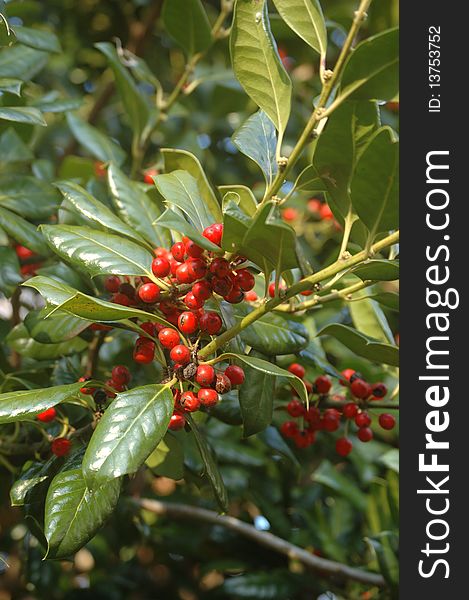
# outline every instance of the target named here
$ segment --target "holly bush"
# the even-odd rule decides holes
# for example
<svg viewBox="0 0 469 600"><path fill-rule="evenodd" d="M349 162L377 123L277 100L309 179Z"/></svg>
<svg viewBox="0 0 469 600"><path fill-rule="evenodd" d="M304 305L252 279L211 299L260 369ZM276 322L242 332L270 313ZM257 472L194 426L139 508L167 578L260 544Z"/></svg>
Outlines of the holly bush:
<svg viewBox="0 0 469 600"><path fill-rule="evenodd" d="M0 229L1 276L0 433L2 567L1 598L158 598L368 599L397 597L398 245L398 57L395 1L307 0L150 0L59 2L4 0L0 4Z"/></svg>

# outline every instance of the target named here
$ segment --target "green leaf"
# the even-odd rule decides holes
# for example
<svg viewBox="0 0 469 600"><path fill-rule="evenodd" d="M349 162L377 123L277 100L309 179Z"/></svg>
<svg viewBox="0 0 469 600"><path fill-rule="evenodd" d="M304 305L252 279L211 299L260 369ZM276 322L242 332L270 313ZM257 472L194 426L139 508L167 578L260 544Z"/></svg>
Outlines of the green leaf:
<svg viewBox="0 0 469 600"><path fill-rule="evenodd" d="M316 192L326 190L326 189L322 180L318 173L317 169L313 165L309 165L299 174L295 182L294 187L295 190L301 192Z"/></svg>
<svg viewBox="0 0 469 600"><path fill-rule="evenodd" d="M393 345L381 343L362 334L350 327L340 324L332 324L323 328L318 334L318 336L327 335L333 336L350 349L354 353L376 363L382 363L394 366L399 366L399 351L397 347Z"/></svg>
<svg viewBox="0 0 469 600"><path fill-rule="evenodd" d="M296 457L279 432L277 428L273 426L269 426L256 437L261 440L261 441L277 454L290 461L297 470L301 467Z"/></svg>
<svg viewBox="0 0 469 600"><path fill-rule="evenodd" d="M318 469L312 474L312 480L323 485L332 490L337 494L347 499L355 508L361 512L365 512L367 505L367 497L359 488L356 484L343 474L327 460L323 460Z"/></svg>
<svg viewBox="0 0 469 600"><path fill-rule="evenodd" d="M383 260L375 259L362 263L351 271L355 275L364 281L366 280L389 281L399 280L399 260Z"/></svg>
<svg viewBox="0 0 469 600"><path fill-rule="evenodd" d="M2 153L0 159L0 163L25 162L33 160L34 155L29 147L25 144L21 138L12 127L10 127L0 135L0 146L2 149ZM2 187L0 183L0 192L1 194Z"/></svg>
<svg viewBox="0 0 469 600"><path fill-rule="evenodd" d="M149 104L145 100L145 96L138 88L136 83L128 71L121 62L114 46L107 42L101 42L94 45L107 57L115 76L117 88L123 104L126 114L130 121L134 134L140 138L151 121L155 116L155 109L151 115Z"/></svg>
<svg viewBox="0 0 469 600"><path fill-rule="evenodd" d="M274 377L284 377L289 379L292 386L296 391L301 399L305 404L308 402L308 395L306 387L303 381L288 371L254 354L246 355L231 353L224 353L218 357L218 361L232 359L236 361L241 361L248 365L252 370L259 371L271 378ZM240 390L241 391L245 387L250 387L244 383Z"/></svg>
<svg viewBox="0 0 469 600"><path fill-rule="evenodd" d="M14 46L0 50L0 78L13 78L25 81L31 81L44 67L48 60L49 54L20 44L15 44Z"/></svg>
<svg viewBox="0 0 469 600"><path fill-rule="evenodd" d="M145 463L152 471L156 475L164 477L168 477L175 480L183 479L184 475L184 456L183 449L177 438L168 432L155 449L146 460Z"/></svg>
<svg viewBox="0 0 469 600"><path fill-rule="evenodd" d="M250 188L243 185L226 185L224 186L219 186L218 188L223 197L223 211L230 201L233 201L247 215L253 217L257 209L257 201Z"/></svg>
<svg viewBox="0 0 469 600"><path fill-rule="evenodd" d="M216 221L215 217L210 211L201 195L197 180L189 173L180 169L168 174L157 175L154 179L157 188L169 206L173 205L180 209L197 229L201 231Z"/></svg>
<svg viewBox="0 0 469 600"><path fill-rule="evenodd" d="M245 369L245 380L239 391L239 400L243 422L243 436L247 437L263 430L271 424L273 415L273 403L275 388L275 377L264 368L254 368L246 361L242 361L249 365ZM263 363L269 364L268 362L261 359L262 355L254 352L250 358L257 359Z"/></svg>
<svg viewBox="0 0 469 600"><path fill-rule="evenodd" d="M0 246L0 262L1 266L0 273L0 290L7 298L11 297L17 286L23 279L20 273L20 267L17 255L12 248L5 246Z"/></svg>
<svg viewBox="0 0 469 600"><path fill-rule="evenodd" d="M363 151L357 164L351 185L352 203L355 210L362 221L367 226L372 239L377 233L397 228L399 221L399 144L395 141L392 129L383 126L373 137Z"/></svg>
<svg viewBox="0 0 469 600"><path fill-rule="evenodd" d="M55 344L51 343L45 344L38 342L31 338L24 324L19 324L11 331L7 337L7 341L11 348L23 356L37 360L45 360L52 359L82 351L88 347L88 343L84 340L78 337L68 341Z"/></svg>
<svg viewBox="0 0 469 600"><path fill-rule="evenodd" d="M142 247L130 241L119 236L98 231L87 227L60 225L42 225L40 229L52 249L63 259L73 264L81 265L91 276L112 274L125 275L147 276L153 279L151 269L152 255Z"/></svg>
<svg viewBox="0 0 469 600"><path fill-rule="evenodd" d="M0 92L7 92L19 96L21 95L21 88L24 82L19 79L12 78L6 77L0 77ZM1 53L0 55L0 66L1 64Z"/></svg>
<svg viewBox="0 0 469 600"><path fill-rule="evenodd" d="M84 320L66 312L58 311L50 307L46 307L40 310L33 310L28 313L24 320L24 324L31 337L42 344L56 344L74 338L90 326L90 321Z"/></svg>
<svg viewBox="0 0 469 600"><path fill-rule="evenodd" d="M399 311L399 294L391 292L378 292L370 296L382 305L391 310L395 311Z"/></svg>
<svg viewBox="0 0 469 600"><path fill-rule="evenodd" d="M357 46L346 62L341 82L340 96L351 97L355 99L369 99L390 100L395 97L398 92L399 72L399 29L388 30L366 39Z"/></svg>
<svg viewBox="0 0 469 600"><path fill-rule="evenodd" d="M51 477L50 471L53 464L58 459L54 456L45 463L41 462L34 462L28 461L20 476L13 485L10 490L10 500L12 506L23 506L34 488Z"/></svg>
<svg viewBox="0 0 469 600"><path fill-rule="evenodd" d="M113 479L136 471L145 461L166 433L173 410L173 396L170 388L166 385L151 384L143 386L118 394L99 422L91 438L83 460L83 474L88 485L93 489Z"/></svg>
<svg viewBox="0 0 469 600"><path fill-rule="evenodd" d="M353 323L356 329L367 336L378 340L385 343L394 344L394 338L386 318L382 310L376 302L369 298L363 298L349 303L349 308ZM363 291L357 294L358 297L363 296L367 292Z"/></svg>
<svg viewBox="0 0 469 600"><path fill-rule="evenodd" d="M214 456L204 436L202 435L193 419L189 414L186 418L194 437L205 468L205 473L210 483L216 499L222 512L227 512L228 508L228 498L226 488L220 473Z"/></svg>
<svg viewBox="0 0 469 600"><path fill-rule="evenodd" d="M317 0L274 0L274 3L280 15L293 31L315 50L319 53L322 58L325 58L327 46L327 35L326 26L320 4Z"/></svg>
<svg viewBox="0 0 469 600"><path fill-rule="evenodd" d="M211 252L218 254L222 252L220 248L211 242L205 237L179 213L175 212L169 208L153 223L157 226L169 229L173 231L177 231L188 237L198 245L203 248Z"/></svg>
<svg viewBox="0 0 469 600"><path fill-rule="evenodd" d="M393 592L393 598L397 598L398 591L399 571L399 562L390 540L392 537L392 533L386 531L373 538L364 538L373 548L375 552L381 572L387 583Z"/></svg>
<svg viewBox="0 0 469 600"><path fill-rule="evenodd" d="M48 544L46 558L65 558L76 552L86 544L103 524L114 510L120 495L121 479L116 479L105 484L92 491L86 486L79 460L73 457L54 478L51 483L46 498L44 531Z"/></svg>
<svg viewBox="0 0 469 600"><path fill-rule="evenodd" d="M0 107L0 119L33 125L47 126L47 125L41 112L37 108L29 107Z"/></svg>
<svg viewBox="0 0 469 600"><path fill-rule="evenodd" d="M87 292L91 290L88 279L84 280L76 271L61 261L58 261L53 264L39 268L36 272L38 276L43 276L51 279L55 282L63 283L72 287L74 291L78 290L83 292Z"/></svg>
<svg viewBox="0 0 469 600"><path fill-rule="evenodd" d="M167 174L176 170L181 170L186 171L196 179L197 185L201 195L206 204L209 211L214 218L214 222L221 222L222 218L222 214L219 202L215 193L197 157L190 153L184 150L176 150L168 148L162 148L161 151L164 161L164 169Z"/></svg>
<svg viewBox="0 0 469 600"><path fill-rule="evenodd" d="M36 253L42 255L46 255L50 254L42 235L38 231L36 227L21 217L5 209L0 207L0 225L6 232L9 236L19 243L27 247Z"/></svg>
<svg viewBox="0 0 469 600"><path fill-rule="evenodd" d="M271 572L259 572L241 575L230 578L226 578L220 589L226 598L231 598L251 600L255 598L265 600L287 600L293 597L297 585L293 582L288 573L282 572Z"/></svg>
<svg viewBox="0 0 469 600"><path fill-rule="evenodd" d="M10 46L15 43L16 37L13 31L10 27L8 22L5 16L1 12L5 7L0 3L0 47L6 46Z"/></svg>
<svg viewBox="0 0 469 600"><path fill-rule="evenodd" d="M233 134L232 139L235 146L244 154L253 160L261 169L264 175L268 187L271 184L277 172L278 168L276 158L277 137L274 125L265 112L261 110L249 117L245 123Z"/></svg>
<svg viewBox="0 0 469 600"><path fill-rule="evenodd" d="M34 106L43 112L48 113L59 113L78 110L82 105L84 101L80 98L58 98L54 100L43 99L39 99L34 102Z"/></svg>
<svg viewBox="0 0 469 600"><path fill-rule="evenodd" d="M123 149L106 135L94 127L90 125L72 113L67 113L66 118L72 133L78 142L89 151L92 156L103 162L114 162L119 166L125 161L126 155Z"/></svg>
<svg viewBox="0 0 469 600"><path fill-rule="evenodd" d="M0 394L0 423L2 424L30 419L47 409L78 396L82 383L72 383L74 384L46 388L44 389L22 390Z"/></svg>
<svg viewBox="0 0 469 600"><path fill-rule="evenodd" d="M72 182L61 182L56 185L67 202L81 215L104 230L118 233L133 240L145 242L138 233L117 217L108 207L98 200L97 200L83 188L77 184Z"/></svg>
<svg viewBox="0 0 469 600"><path fill-rule="evenodd" d="M210 25L208 18L202 3L200 0L165 0L162 14L165 28L171 37L186 51L189 56L205 51L212 43L212 37Z"/></svg>
<svg viewBox="0 0 469 600"><path fill-rule="evenodd" d="M136 318L146 321L161 323L167 327L175 327L158 315L135 308L127 307L93 297L80 292L63 283L47 277L37 276L26 281L23 285L37 290L49 304L83 319L95 322L111 323Z"/></svg>
<svg viewBox="0 0 469 600"><path fill-rule="evenodd" d="M45 31L22 26L14 26L14 32L18 41L26 46L47 52L60 53L61 49L60 43L56 35L49 31Z"/></svg>
<svg viewBox="0 0 469 600"><path fill-rule="evenodd" d="M34 177L16 174L14 175L5 175L0 177L0 206L9 209L23 217L30 219L38 220L48 218L57 208L59 201L59 195L54 187L49 184Z"/></svg>
<svg viewBox="0 0 469 600"><path fill-rule="evenodd" d="M129 225L136 231L146 240L156 247L161 246L169 246L171 242L169 234L164 230L154 224L162 212L160 208L143 190L137 183L131 180L115 165L112 163L108 169L108 182L112 197L113 204L121 219Z"/></svg>
<svg viewBox="0 0 469 600"><path fill-rule="evenodd" d="M287 319L275 313L271 313L254 322L248 327L242 331L240 335L243 342L265 355L272 356L296 353L306 346L308 342L308 335L304 326L299 322ZM252 310L250 307L244 307L238 306L235 315L236 320L239 322Z"/></svg>
<svg viewBox="0 0 469 600"><path fill-rule="evenodd" d="M292 86L290 79L282 63L278 54L275 41L271 33L266 0L261 0L254 2L250 0L237 0L235 5L234 16L230 39L230 48L233 67L236 76L248 95L268 116L274 124L279 134L279 144L280 144L290 115Z"/></svg>

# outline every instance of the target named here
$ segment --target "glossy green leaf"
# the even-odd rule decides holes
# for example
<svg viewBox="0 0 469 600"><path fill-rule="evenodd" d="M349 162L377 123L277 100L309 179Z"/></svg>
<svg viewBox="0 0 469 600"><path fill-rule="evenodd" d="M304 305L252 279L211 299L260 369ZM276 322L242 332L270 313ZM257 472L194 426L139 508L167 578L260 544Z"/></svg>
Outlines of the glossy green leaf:
<svg viewBox="0 0 469 600"><path fill-rule="evenodd" d="M23 217L37 220L47 218L56 210L59 202L59 195L56 189L49 184L34 177L23 175L4 175L0 177L0 206L9 209Z"/></svg>
<svg viewBox="0 0 469 600"><path fill-rule="evenodd" d="M271 424L273 415L273 404L275 388L275 377L268 371L264 368L254 368L248 361L242 361L249 365L245 367L245 380L239 391L239 400L243 422L243 434L245 438L261 431ZM262 363L270 364L260 358L262 355L254 352L252 356L246 358L258 359ZM258 363L255 367L259 367Z"/></svg>
<svg viewBox="0 0 469 600"><path fill-rule="evenodd" d="M79 391L83 384L79 383L72 383L74 384L46 388L44 389L22 390L0 394L0 422L1 424L34 418L37 414L47 409L55 406L70 399L78 397Z"/></svg>
<svg viewBox="0 0 469 600"><path fill-rule="evenodd" d="M222 400L210 409L210 415L222 422L230 425L241 426L243 422L240 409L238 390L233 390L223 395Z"/></svg>
<svg viewBox="0 0 469 600"><path fill-rule="evenodd" d="M320 4L317 0L274 0L275 7L283 19L296 34L300 37L323 57L326 55L327 41L327 35L326 26Z"/></svg>
<svg viewBox="0 0 469 600"><path fill-rule="evenodd" d="M11 47L0 50L0 78L14 78L24 81L28 81L34 78L36 74L42 70L48 61L49 53L38 50L19 44L16 44Z"/></svg>
<svg viewBox="0 0 469 600"><path fill-rule="evenodd" d="M49 52L60 53L61 49L59 41L55 34L51 32L22 26L14 26L14 32L18 42L35 49Z"/></svg>
<svg viewBox="0 0 469 600"><path fill-rule="evenodd" d="M183 479L184 475L184 455L182 447L177 438L168 432L155 449L146 460L145 463L152 471L156 475L164 477L168 477L175 480Z"/></svg>
<svg viewBox="0 0 469 600"><path fill-rule="evenodd" d="M66 558L81 549L95 534L114 510L120 495L121 479L116 479L105 484L92 491L86 485L80 464L81 460L81 455L78 460L72 457L58 474L53 479L48 490L46 499L44 531L48 544L46 558Z"/></svg>
<svg viewBox="0 0 469 600"><path fill-rule="evenodd" d="M389 281L399 280L399 261L395 260L385 260L373 259L375 260L370 260L361 264L352 270L352 273L364 281L366 280Z"/></svg>
<svg viewBox="0 0 469 600"><path fill-rule="evenodd" d="M114 142L106 135L94 127L84 121L73 113L67 113L67 122L73 135L76 139L92 156L101 161L106 162L114 162L119 166L125 161L126 155L124 151L118 144Z"/></svg>
<svg viewBox="0 0 469 600"><path fill-rule="evenodd" d="M0 226L6 231L8 235L16 241L32 250L36 253L42 255L48 255L50 253L42 235L38 231L36 227L18 215L15 214L10 211L0 207Z"/></svg>
<svg viewBox="0 0 469 600"><path fill-rule="evenodd" d="M248 95L269 117L279 132L279 138L282 139L290 114L292 85L289 77L279 57L274 39L271 33L266 0L261 0L254 2L250 0L236 0L233 22L230 39L230 48L233 67L236 76Z"/></svg>
<svg viewBox="0 0 469 600"><path fill-rule="evenodd" d="M6 46L10 46L15 43L16 37L8 22L8 21L1 11L2 11L3 7L0 3L0 48Z"/></svg>
<svg viewBox="0 0 469 600"><path fill-rule="evenodd" d="M10 297L13 293L18 285L23 279L20 273L20 267L17 255L12 248L5 246L0 246L0 263L1 267L0 272L0 290L6 297Z"/></svg>
<svg viewBox="0 0 469 600"><path fill-rule="evenodd" d="M0 79L0 92L7 92L19 96L21 95L21 88L23 84L22 80L9 77L5 77L1 76ZM1 63L1 54L0 56L0 65Z"/></svg>
<svg viewBox="0 0 469 600"><path fill-rule="evenodd" d="M181 170L177 170L167 174L157 175L154 179L157 188L169 206L173 205L180 209L200 232L208 226L216 222L216 218L211 212L209 207L202 197L197 181L190 173Z"/></svg>
<svg viewBox="0 0 469 600"><path fill-rule="evenodd" d="M349 308L353 323L356 329L367 336L378 340L385 343L394 344L394 338L386 318L382 310L376 302L370 298L364 297L367 292L363 291L357 294L357 298L363 298L349 303Z"/></svg>
<svg viewBox="0 0 469 600"><path fill-rule="evenodd" d="M340 95L357 99L371 99L390 100L394 98L398 92L399 72L399 29L391 29L368 38L363 41L356 47L345 65L341 83L341 90Z"/></svg>
<svg viewBox="0 0 469 600"><path fill-rule="evenodd" d="M351 185L352 203L355 210L362 221L367 227L372 238L377 233L397 228L399 221L399 145L395 140L392 130L384 126L373 137L363 151L357 164Z"/></svg>
<svg viewBox="0 0 469 600"><path fill-rule="evenodd" d="M277 139L275 127L273 123L269 118L266 113L261 110L248 118L246 122L233 134L232 139L235 146L244 154L250 158L261 168L268 187L272 182L278 170L276 155Z"/></svg>
<svg viewBox="0 0 469 600"><path fill-rule="evenodd" d="M62 225L42 225L41 230L52 249L64 260L81 266L92 276L109 274L147 276L153 279L151 268L152 256L149 251L134 243L117 235L102 232L86 227Z"/></svg>
<svg viewBox="0 0 469 600"><path fill-rule="evenodd" d="M121 219L124 221L155 247L162 246L169 246L171 243L169 235L166 230L159 227L153 223L161 216L162 211L158 205L143 190L137 183L131 180L115 165L112 163L108 169L108 182L112 197L113 204Z"/></svg>
<svg viewBox="0 0 469 600"><path fill-rule="evenodd" d="M177 231L188 237L198 245L207 250L219 254L221 253L221 249L206 238L180 214L169 208L153 223L158 227L166 228L173 231Z"/></svg>
<svg viewBox="0 0 469 600"><path fill-rule="evenodd" d="M45 126L47 125L41 112L37 108L31 107L0 107L0 120L4 120L33 125Z"/></svg>
<svg viewBox="0 0 469 600"><path fill-rule="evenodd" d="M7 337L7 341L11 348L23 356L37 360L45 360L52 359L82 351L88 347L88 343L84 340L78 337L67 341L55 344L51 343L43 344L34 340L30 335L24 324L19 324L13 329Z"/></svg>
<svg viewBox="0 0 469 600"><path fill-rule="evenodd" d="M166 433L173 410L173 396L169 386L152 384L134 388L119 394L108 408L99 422L88 445L83 462L83 471L86 482L93 490L113 479L136 471L145 461Z"/></svg>
<svg viewBox="0 0 469 600"><path fill-rule="evenodd" d="M231 200L247 215L251 217L253 216L257 209L257 201L250 188L243 185L225 185L218 188L223 197L223 213L226 205L227 206Z"/></svg>
<svg viewBox="0 0 469 600"><path fill-rule="evenodd" d="M362 334L350 327L340 324L332 324L323 328L318 334L318 336L325 335L333 336L350 349L354 353L373 362L378 362L395 366L399 366L399 351L397 347L393 345L381 343Z"/></svg>
<svg viewBox="0 0 469 600"><path fill-rule="evenodd" d="M300 192L316 192L321 191L327 189L318 173L317 169L313 165L309 165L299 174L295 182L294 189Z"/></svg>
<svg viewBox="0 0 469 600"><path fill-rule="evenodd" d="M205 468L205 473L210 483L216 499L222 512L226 512L228 509L228 500L227 491L221 475L215 458L205 438L198 428L192 417L189 414L186 418L189 424L192 433L194 437Z"/></svg>
<svg viewBox="0 0 469 600"><path fill-rule="evenodd" d="M50 307L46 307L40 310L35 310L29 311L24 320L24 324L30 335L33 339L42 344L56 344L74 338L90 326L90 321L84 320L66 312L56 310Z"/></svg>
<svg viewBox="0 0 469 600"><path fill-rule="evenodd" d="M11 126L0 135L0 146L2 149L2 153L0 157L0 162L3 163L24 162L31 161L34 157L34 155L30 149ZM1 194L2 187L0 183L0 192ZM1 83L0 85L0 92L1 90Z"/></svg>
<svg viewBox="0 0 469 600"><path fill-rule="evenodd" d="M212 44L212 37L210 25L208 18L201 0L165 0L162 14L165 27L170 36L191 56L197 53L205 51Z"/></svg>
<svg viewBox="0 0 469 600"><path fill-rule="evenodd" d="M54 456L46 462L28 462L19 477L12 486L10 490L10 500L12 506L23 506L34 488L51 477L51 468L58 459Z"/></svg>
<svg viewBox="0 0 469 600"><path fill-rule="evenodd" d="M80 98L58 98L54 100L49 100L45 98L36 100L33 105L40 110L45 113L60 113L70 111L77 111L82 105L84 101Z"/></svg>
<svg viewBox="0 0 469 600"><path fill-rule="evenodd" d="M141 137L150 122L155 116L155 110L151 111L149 104L145 100L145 95L139 90L135 81L120 60L115 47L111 44L107 42L100 42L95 45L107 58L115 76L117 88L125 110L126 115L130 121L134 134Z"/></svg>
<svg viewBox="0 0 469 600"><path fill-rule="evenodd" d="M62 283L73 288L73 290L78 290L85 293L91 291L90 282L88 278L84 279L72 268L63 262L59 261L52 264L38 268L36 272L38 276L43 276L51 279L57 282Z"/></svg>
<svg viewBox="0 0 469 600"><path fill-rule="evenodd" d="M222 222L222 213L217 196L206 175L199 160L190 152L183 150L178 150L167 148L162 148L161 151L164 161L164 167L166 174L176 170L181 170L186 171L195 178L201 195L207 206L210 213L214 218L214 222Z"/></svg>

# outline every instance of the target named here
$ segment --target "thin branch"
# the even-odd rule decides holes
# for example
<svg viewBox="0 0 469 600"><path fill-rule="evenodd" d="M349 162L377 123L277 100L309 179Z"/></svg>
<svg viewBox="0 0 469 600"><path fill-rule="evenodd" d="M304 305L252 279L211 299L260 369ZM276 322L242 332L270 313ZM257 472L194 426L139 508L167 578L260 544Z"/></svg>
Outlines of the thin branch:
<svg viewBox="0 0 469 600"><path fill-rule="evenodd" d="M256 530L253 526L231 516L220 515L213 511L182 504L164 502L148 499L135 500L139 506L155 514L175 518L194 520L225 527L249 539L258 544L283 555L292 560L297 560L313 571L319 572L344 579L355 581L370 585L384 587L385 583L382 576L336 562L318 557L299 547L270 533Z"/></svg>

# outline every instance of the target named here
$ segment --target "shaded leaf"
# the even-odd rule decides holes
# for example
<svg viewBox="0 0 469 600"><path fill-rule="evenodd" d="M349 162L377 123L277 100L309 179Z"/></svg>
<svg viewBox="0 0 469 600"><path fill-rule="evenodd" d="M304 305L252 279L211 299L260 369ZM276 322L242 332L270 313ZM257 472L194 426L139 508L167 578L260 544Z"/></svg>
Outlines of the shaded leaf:
<svg viewBox="0 0 469 600"><path fill-rule="evenodd" d="M247 437L263 430L271 424L273 413L273 405L275 386L275 378L266 368L254 368L251 363L247 361L243 361L248 365L245 369L245 380L239 391L239 400L243 422L243 436ZM253 352L251 356L246 358L258 359L262 363L270 364L260 358L264 355ZM259 367L259 363L253 363Z"/></svg>
<svg viewBox="0 0 469 600"><path fill-rule="evenodd" d="M355 275L364 281L366 280L389 281L399 280L399 260L382 260L376 259L374 260L370 260L360 264L351 271Z"/></svg>
<svg viewBox="0 0 469 600"><path fill-rule="evenodd" d="M114 142L106 135L94 127L90 125L77 116L72 113L67 113L66 118L73 135L80 144L89 151L91 155L103 162L114 162L119 166L125 161L126 155L124 151L118 144Z"/></svg>
<svg viewBox="0 0 469 600"><path fill-rule="evenodd" d="M24 81L28 81L33 79L35 75L43 69L47 62L49 57L48 53L19 44L15 44L13 47L5 48L0 52L0 78L14 78Z"/></svg>
<svg viewBox="0 0 469 600"><path fill-rule="evenodd" d="M17 242L25 246L40 255L46 255L50 253L42 235L38 231L36 227L21 217L5 209L0 207L0 226L5 230L7 234Z"/></svg>
<svg viewBox="0 0 469 600"><path fill-rule="evenodd" d="M5 246L0 246L0 262L1 266L0 273L0 291L8 298L12 295L18 285L23 279L20 273L20 267L17 255L12 248Z"/></svg>
<svg viewBox="0 0 469 600"><path fill-rule="evenodd" d="M9 209L23 217L37 220L49 217L57 208L59 201L59 195L53 186L35 177L15 174L16 175L5 175L0 177L0 206Z"/></svg>
<svg viewBox="0 0 469 600"><path fill-rule="evenodd" d="M323 57L326 55L327 41L327 35L326 26L320 5L318 0L273 0L278 12L291 29Z"/></svg>
<svg viewBox="0 0 469 600"><path fill-rule="evenodd" d="M0 107L0 119L33 125L47 126L41 111L33 107Z"/></svg>
<svg viewBox="0 0 469 600"><path fill-rule="evenodd" d="M155 449L146 460L145 463L157 476L168 477L175 480L181 480L184 476L184 453L181 445L176 437L168 432Z"/></svg>
<svg viewBox="0 0 469 600"><path fill-rule="evenodd" d="M85 340L77 337L71 340L55 344L51 343L45 344L38 342L31 338L24 324L19 324L13 329L7 337L7 341L11 348L23 356L38 360L43 360L52 359L82 351L89 346Z"/></svg>
<svg viewBox="0 0 469 600"><path fill-rule="evenodd" d="M33 310L29 311L24 320L24 324L30 335L33 339L42 344L55 344L63 341L72 339L89 327L90 321L82 319L65 312L59 311L50 307L46 307L40 310Z"/></svg>
<svg viewBox="0 0 469 600"><path fill-rule="evenodd" d="M223 213L226 206L232 201L241 208L242 211L247 215L252 217L257 209L257 201L250 188L243 185L227 185L225 186L219 186L219 190L223 196Z"/></svg>
<svg viewBox="0 0 469 600"><path fill-rule="evenodd" d="M0 137L0 146L2 149L2 153L0 158L0 162L4 163L19 162L24 162L32 160L35 157L31 150L23 141L12 127L2 133ZM1 194L2 187L0 183L0 192ZM1 90L1 83L0 81L0 92Z"/></svg>
<svg viewBox="0 0 469 600"><path fill-rule="evenodd" d="M212 44L212 35L209 21L202 3L200 0L165 0L162 14L165 27L170 36L191 56L197 53L205 51Z"/></svg>
<svg viewBox="0 0 469 600"><path fill-rule="evenodd" d="M57 37L53 32L21 26L14 26L14 32L18 42L35 49L50 52L60 53L61 49L59 41Z"/></svg>

